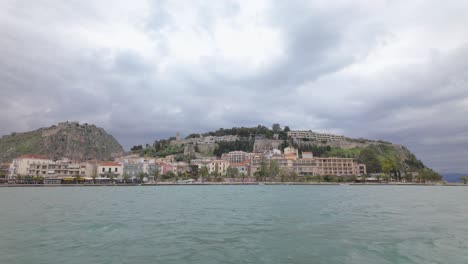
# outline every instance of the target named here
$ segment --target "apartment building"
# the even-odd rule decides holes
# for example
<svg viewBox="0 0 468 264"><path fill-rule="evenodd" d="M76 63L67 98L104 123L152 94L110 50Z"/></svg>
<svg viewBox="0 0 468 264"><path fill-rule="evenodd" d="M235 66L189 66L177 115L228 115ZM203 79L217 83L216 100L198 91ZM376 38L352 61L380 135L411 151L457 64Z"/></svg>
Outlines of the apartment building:
<svg viewBox="0 0 468 264"><path fill-rule="evenodd" d="M337 158L333 157L327 158L320 158L322 157L314 159L316 160L320 175L335 175L340 176L361 175L366 174L366 166L363 164L359 164L351 158Z"/></svg>
<svg viewBox="0 0 468 264"><path fill-rule="evenodd" d="M12 163L10 167L9 180L15 180L17 175L28 175L47 176L47 170L49 164L54 162L50 159L43 156L31 154L26 154L28 155L23 155L17 158L13 159Z"/></svg>
<svg viewBox="0 0 468 264"><path fill-rule="evenodd" d="M250 161L250 176L254 176L254 173L260 169L262 162L266 162L269 167L270 162L274 160L278 163L280 169L296 172L298 175L303 176L330 175L344 176L357 175L362 175L366 174L366 167L364 164L360 164L354 161L350 158L320 158L322 157L296 159L284 158L278 157L280 158L264 159L255 159Z"/></svg>
<svg viewBox="0 0 468 264"><path fill-rule="evenodd" d="M231 163L240 163L251 158L251 154L250 156L249 153L242 151L233 151L231 152L222 154L221 160L225 160Z"/></svg>

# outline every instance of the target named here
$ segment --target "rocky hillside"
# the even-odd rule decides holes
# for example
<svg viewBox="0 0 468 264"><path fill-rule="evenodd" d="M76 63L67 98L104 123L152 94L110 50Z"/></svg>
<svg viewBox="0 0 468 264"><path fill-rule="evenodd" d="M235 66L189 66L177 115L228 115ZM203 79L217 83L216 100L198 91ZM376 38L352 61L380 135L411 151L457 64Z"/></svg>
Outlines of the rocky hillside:
<svg viewBox="0 0 468 264"><path fill-rule="evenodd" d="M355 139L342 136L338 139L330 140L316 140L292 138L288 134L291 130L287 125L282 129L278 123L269 128L261 125L249 128L243 127L236 127L228 129L221 128L216 131L199 134L190 134L185 139L173 137L168 139L155 141L153 145L141 146L134 146L132 152L147 156L164 156L174 154L181 160L188 157L209 156L219 156L230 151L239 150L250 152L261 152L274 148L283 149L289 145L299 149L299 153L304 152L312 152L315 157L333 157L352 158L366 165L369 173L379 173L385 171L392 171L396 173L416 172L428 169L407 147L379 140ZM212 137L225 137L228 136L236 136L236 140L227 142L219 141L213 142L205 139Z"/></svg>
<svg viewBox="0 0 468 264"><path fill-rule="evenodd" d="M91 159L108 160L114 157L122 155L124 151L122 147L116 139L102 128L96 127L95 125L81 124L74 122L63 122L48 128L41 128L34 131L22 133L14 133L0 138L0 162L6 162L10 161L16 157L25 154L39 154L54 159L65 157L78 160L86 160Z"/></svg>

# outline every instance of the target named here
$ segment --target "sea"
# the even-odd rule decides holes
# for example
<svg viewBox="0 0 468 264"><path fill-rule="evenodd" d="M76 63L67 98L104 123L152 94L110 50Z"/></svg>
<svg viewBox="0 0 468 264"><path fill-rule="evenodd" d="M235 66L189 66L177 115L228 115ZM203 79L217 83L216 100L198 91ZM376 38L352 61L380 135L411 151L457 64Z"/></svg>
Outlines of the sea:
<svg viewBox="0 0 468 264"><path fill-rule="evenodd" d="M247 186L186 186L84 187L22 187L0 188L0 264L71 264L94 263L110 264L121 263L198 263L202 264L233 263L314 263L333 264L344 263L369 264L411 263L426 264L430 263L457 264L468 263L468 188L440 186L354 186L348 185L326 186L269 185Z"/></svg>

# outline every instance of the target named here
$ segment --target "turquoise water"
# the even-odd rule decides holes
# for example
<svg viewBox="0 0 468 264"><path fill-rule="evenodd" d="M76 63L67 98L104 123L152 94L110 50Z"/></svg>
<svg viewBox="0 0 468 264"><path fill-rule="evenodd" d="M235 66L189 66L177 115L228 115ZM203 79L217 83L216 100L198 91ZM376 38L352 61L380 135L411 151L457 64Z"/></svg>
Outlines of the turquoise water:
<svg viewBox="0 0 468 264"><path fill-rule="evenodd" d="M51 264L76 263L314 263L332 264L337 263L468 263L468 188L461 187L379 186L166 186L162 187L96 187L0 188L0 263L10 264L43 263Z"/></svg>

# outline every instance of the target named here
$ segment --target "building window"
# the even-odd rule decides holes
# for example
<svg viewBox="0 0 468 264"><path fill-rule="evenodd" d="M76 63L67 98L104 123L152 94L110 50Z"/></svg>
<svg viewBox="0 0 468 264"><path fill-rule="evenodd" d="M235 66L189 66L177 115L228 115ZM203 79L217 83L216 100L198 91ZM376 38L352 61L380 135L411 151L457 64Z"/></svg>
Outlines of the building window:
<svg viewBox="0 0 468 264"><path fill-rule="evenodd" d="M105 172L105 168L102 168L102 172Z"/></svg>
<svg viewBox="0 0 468 264"><path fill-rule="evenodd" d="M118 172L118 168L115 168L115 172Z"/></svg>

